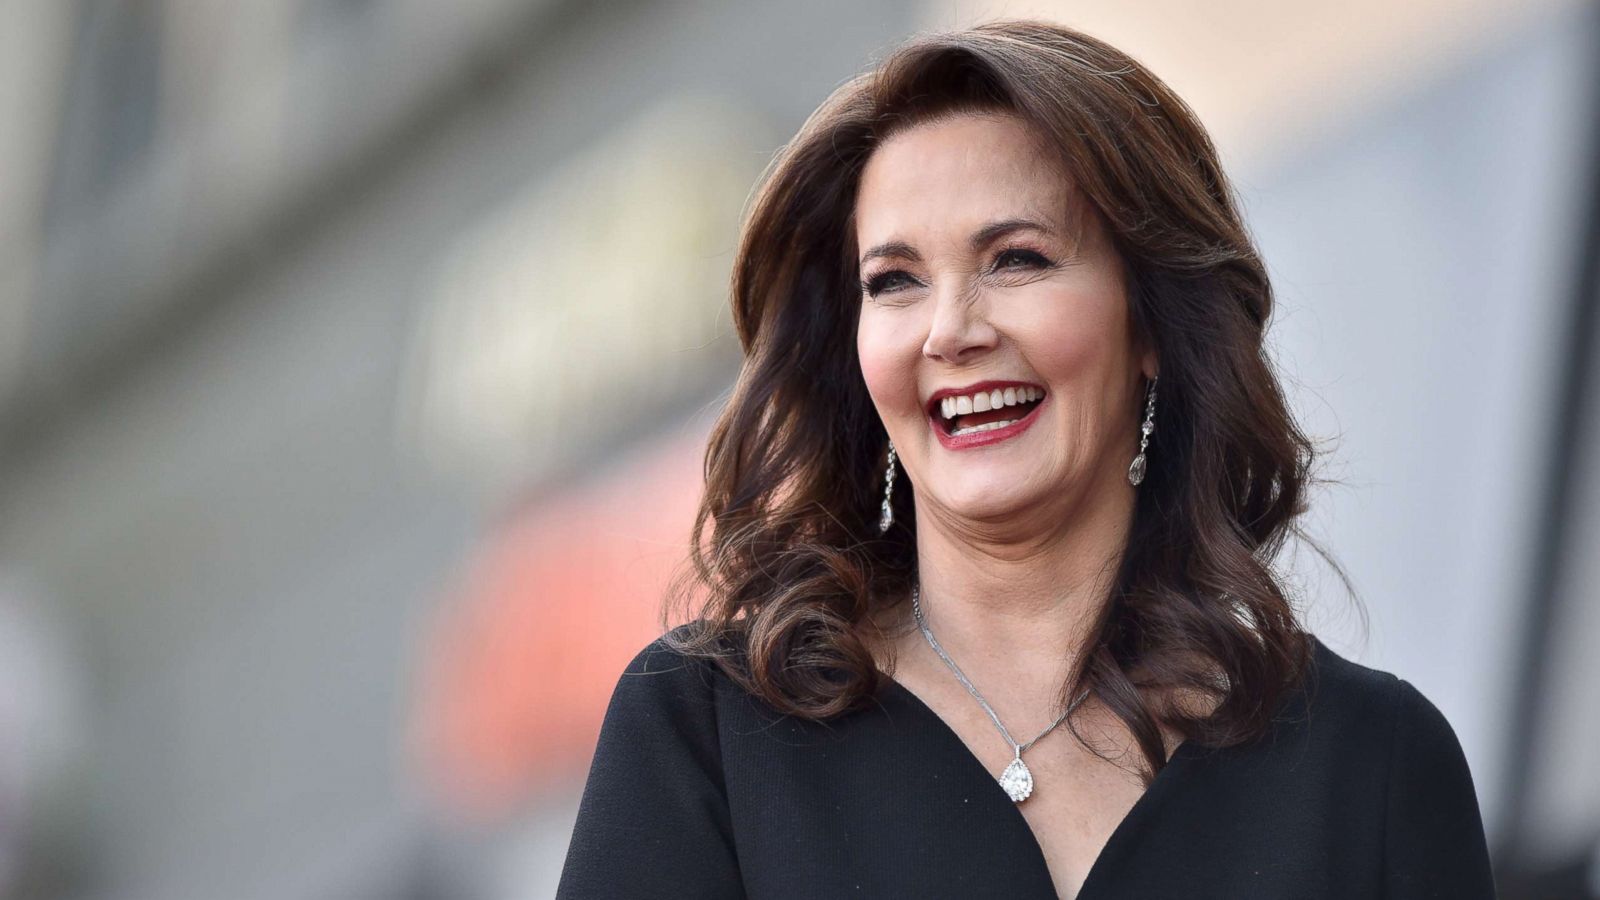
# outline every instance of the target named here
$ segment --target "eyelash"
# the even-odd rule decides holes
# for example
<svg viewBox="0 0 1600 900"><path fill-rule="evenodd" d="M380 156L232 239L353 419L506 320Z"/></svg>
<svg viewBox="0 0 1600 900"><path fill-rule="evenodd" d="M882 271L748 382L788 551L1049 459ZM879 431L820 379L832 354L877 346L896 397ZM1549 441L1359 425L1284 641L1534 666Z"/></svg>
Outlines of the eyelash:
<svg viewBox="0 0 1600 900"><path fill-rule="evenodd" d="M1024 258L1030 266L1040 269L1051 267L1052 263L1042 253L1026 248L1008 248L998 254L991 271L1000 271L1003 267L999 264L1009 256ZM888 281L896 276L911 277L902 270L896 269L877 274L861 282L862 289L869 297L875 297L886 290Z"/></svg>

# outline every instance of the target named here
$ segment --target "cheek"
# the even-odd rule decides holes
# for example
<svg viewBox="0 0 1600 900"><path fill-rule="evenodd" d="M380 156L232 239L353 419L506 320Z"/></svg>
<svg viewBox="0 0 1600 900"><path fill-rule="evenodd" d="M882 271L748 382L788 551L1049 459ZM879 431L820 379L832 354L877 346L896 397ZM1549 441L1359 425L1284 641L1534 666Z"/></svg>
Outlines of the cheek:
<svg viewBox="0 0 1600 900"><path fill-rule="evenodd" d="M1036 307L1033 314L1016 322L1009 329L1037 374L1056 383L1058 387L1093 386L1120 358L1124 332L1111 303L1087 302L1083 297L1057 296Z"/></svg>
<svg viewBox="0 0 1600 900"><path fill-rule="evenodd" d="M893 322L869 309L863 309L857 333L857 351L863 378L875 404L883 415L917 408L916 362L919 352L919 346L906 340L907 336L915 333L912 329L894 326Z"/></svg>
<svg viewBox="0 0 1600 900"><path fill-rule="evenodd" d="M1119 420L1115 398L1122 396L1130 356L1123 298L1115 293L1098 289L1057 291L1030 308L1032 314L1013 323L1011 331L1034 373L1047 382L1057 397L1055 412L1068 434L1092 444L1100 441L1103 435L1114 434Z"/></svg>

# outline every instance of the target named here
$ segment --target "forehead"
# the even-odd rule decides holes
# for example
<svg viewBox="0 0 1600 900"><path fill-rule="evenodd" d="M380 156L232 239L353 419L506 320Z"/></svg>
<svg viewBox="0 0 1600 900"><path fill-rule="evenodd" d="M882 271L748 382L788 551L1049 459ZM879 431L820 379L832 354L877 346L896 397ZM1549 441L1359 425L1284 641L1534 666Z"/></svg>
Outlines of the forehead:
<svg viewBox="0 0 1600 900"><path fill-rule="evenodd" d="M874 151L863 169L855 206L856 231L861 245L883 239L963 235L987 222L1014 217L1037 218L1065 228L1073 199L1071 181L1035 130L1017 117L988 114L966 114L916 125L892 136Z"/></svg>

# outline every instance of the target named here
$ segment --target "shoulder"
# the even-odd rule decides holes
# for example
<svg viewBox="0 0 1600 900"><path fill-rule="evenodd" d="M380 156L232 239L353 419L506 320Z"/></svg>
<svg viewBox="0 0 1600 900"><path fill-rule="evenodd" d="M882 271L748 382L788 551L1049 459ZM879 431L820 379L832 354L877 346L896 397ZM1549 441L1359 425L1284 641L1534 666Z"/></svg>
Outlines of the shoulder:
<svg viewBox="0 0 1600 900"><path fill-rule="evenodd" d="M1313 635L1312 666L1305 679L1303 700L1293 705L1310 713L1301 720L1310 726L1312 740L1336 743L1345 755L1386 759L1393 772L1420 765L1451 773L1460 781L1468 781L1465 757L1456 732L1440 708L1410 681L1384 670L1360 664L1336 652Z"/></svg>
<svg viewBox="0 0 1600 900"><path fill-rule="evenodd" d="M618 676L607 713L607 720L620 720L676 730L697 726L711 726L715 697L720 685L726 681L713 660L702 654L685 651L684 647L702 633L703 625L697 620L673 628L653 639L637 651Z"/></svg>
<svg viewBox="0 0 1600 900"><path fill-rule="evenodd" d="M1377 714L1375 723L1391 730L1400 725L1414 726L1431 733L1451 730L1441 711L1415 685L1391 672L1358 663L1336 651L1312 634L1312 666L1308 671L1304 686L1312 709L1323 709L1330 715L1360 715L1370 720Z"/></svg>
<svg viewBox="0 0 1600 900"><path fill-rule="evenodd" d="M619 675L602 722L592 769L608 778L632 779L648 771L655 777L681 777L696 781L721 779L721 740L718 710L719 683L725 681L712 660L678 649L683 640L692 636L697 625L692 623L669 630L639 649Z"/></svg>
<svg viewBox="0 0 1600 900"><path fill-rule="evenodd" d="M652 896L744 897L734 845L715 700L716 684L711 661L679 651L680 639L690 637L695 626L687 625L669 631L640 648L620 674L602 724L556 896L566 898L643 896L654 885Z"/></svg>
<svg viewBox="0 0 1600 900"><path fill-rule="evenodd" d="M673 628L653 639L636 652L621 674L620 683L640 678L648 678L661 685L702 678L707 667L705 658L684 652L683 645L697 637L703 630L703 624L697 620Z"/></svg>
<svg viewBox="0 0 1600 900"><path fill-rule="evenodd" d="M1308 673L1308 686L1314 693L1329 687L1341 700L1386 703L1392 702L1400 678L1393 673L1359 663L1336 651L1314 634L1309 636L1312 644L1312 666Z"/></svg>
<svg viewBox="0 0 1600 900"><path fill-rule="evenodd" d="M1382 812L1373 818L1383 823L1382 851L1386 895L1394 897L1426 897L1494 898L1493 872L1474 779L1457 733L1437 705L1412 683L1394 674L1353 663L1318 642L1316 650L1325 718L1335 719L1335 728L1325 730L1320 740L1347 765L1367 768L1376 774L1375 802L1363 808ZM1364 728L1356 742L1363 750L1349 751L1340 729ZM1359 710L1377 711L1366 724L1351 718ZM1313 697L1311 718L1315 721L1320 703Z"/></svg>

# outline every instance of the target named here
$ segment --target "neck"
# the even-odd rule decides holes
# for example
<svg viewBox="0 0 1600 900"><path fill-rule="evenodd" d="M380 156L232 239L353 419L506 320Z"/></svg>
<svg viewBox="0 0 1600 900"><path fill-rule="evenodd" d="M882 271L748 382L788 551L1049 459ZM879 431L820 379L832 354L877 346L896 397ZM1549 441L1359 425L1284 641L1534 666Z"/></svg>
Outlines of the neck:
<svg viewBox="0 0 1600 900"><path fill-rule="evenodd" d="M1120 564L1130 526L1134 495L1131 490L1111 490L1101 503L1082 504L1072 513L1040 516L1052 524L1019 534L1017 525L1029 516L1011 516L1004 530L984 529L940 515L919 515L917 536L922 608L926 621L941 645L971 677L993 684L1012 684L1024 690L1056 691L1075 667L1089 639L1089 631L1102 610ZM912 626L910 639L926 644L920 632Z"/></svg>

